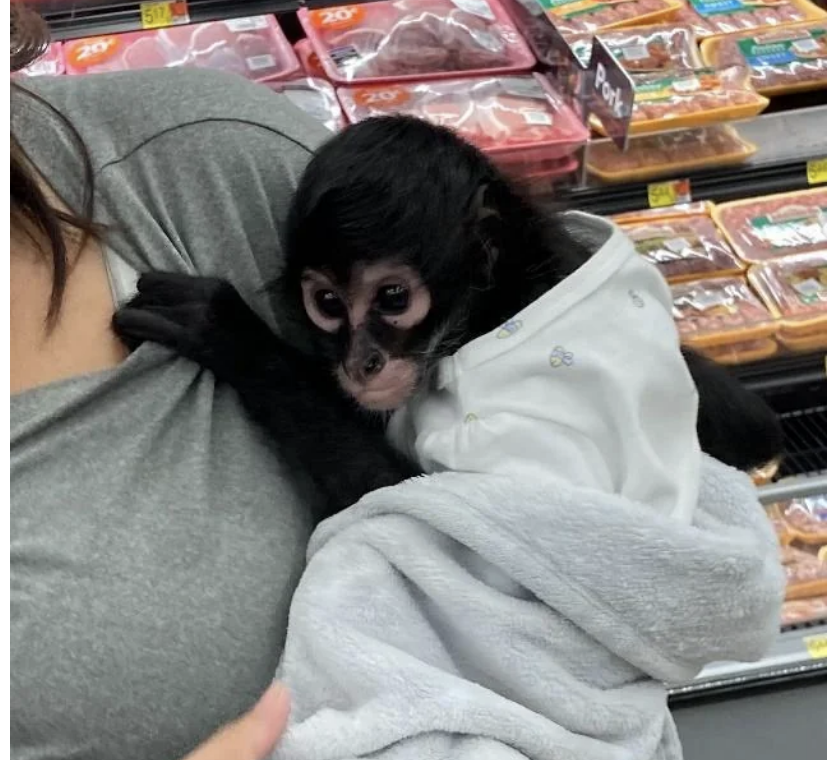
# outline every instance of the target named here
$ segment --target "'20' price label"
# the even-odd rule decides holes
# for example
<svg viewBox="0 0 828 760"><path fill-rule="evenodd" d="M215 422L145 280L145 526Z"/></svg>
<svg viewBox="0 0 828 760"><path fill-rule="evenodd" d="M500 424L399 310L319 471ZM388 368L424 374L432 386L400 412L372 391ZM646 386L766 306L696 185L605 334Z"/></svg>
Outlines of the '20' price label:
<svg viewBox="0 0 828 760"><path fill-rule="evenodd" d="M72 66L79 69L83 69L100 64L111 58L119 50L120 44L118 36L104 36L68 44L67 53L68 62Z"/></svg>
<svg viewBox="0 0 828 760"><path fill-rule="evenodd" d="M317 28L324 30L341 30L350 28L356 25L364 19L364 10L361 6L353 5L343 6L319 9L310 12L309 17L312 24Z"/></svg>
<svg viewBox="0 0 828 760"><path fill-rule="evenodd" d="M408 101L410 96L408 91L401 87L376 87L374 88L363 88L359 89L354 92L354 101L358 106L379 109L390 109L401 105Z"/></svg>

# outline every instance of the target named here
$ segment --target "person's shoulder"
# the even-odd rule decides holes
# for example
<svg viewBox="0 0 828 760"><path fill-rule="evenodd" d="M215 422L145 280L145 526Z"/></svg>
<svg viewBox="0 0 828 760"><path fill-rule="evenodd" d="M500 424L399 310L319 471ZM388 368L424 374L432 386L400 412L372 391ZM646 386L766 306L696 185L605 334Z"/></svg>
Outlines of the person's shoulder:
<svg viewBox="0 0 828 760"><path fill-rule="evenodd" d="M162 69L31 80L24 86L67 118L78 131L100 164L116 160L156 137L176 130L218 123L250 125L269 132L273 139L311 153L327 135L324 128L294 106L289 100L266 87L233 74L210 70L186 68ZM230 139L230 144L214 146L213 153L233 149L232 140L233 130L218 131Z"/></svg>

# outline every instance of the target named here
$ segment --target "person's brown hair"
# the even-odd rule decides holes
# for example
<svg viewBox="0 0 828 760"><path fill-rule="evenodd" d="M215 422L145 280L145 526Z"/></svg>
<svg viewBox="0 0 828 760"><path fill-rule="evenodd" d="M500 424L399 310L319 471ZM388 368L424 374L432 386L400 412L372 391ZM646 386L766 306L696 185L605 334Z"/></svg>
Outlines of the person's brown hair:
<svg viewBox="0 0 828 760"><path fill-rule="evenodd" d="M47 321L50 327L54 326L59 313L70 267L66 233L79 233L78 247L82 247L90 237L96 236L101 231L93 218L93 171L88 152L80 135L67 118L46 101L27 89L16 78L12 78L12 104L16 93L36 101L57 118L75 144L83 164L83 197L80 209L71 212L55 208L49 201L34 170L12 130L10 135L11 223L38 243L44 255L50 257L52 269L52 284ZM40 16L20 3L14 0L10 4L10 72L15 73L29 65L44 53L49 42L48 27Z"/></svg>

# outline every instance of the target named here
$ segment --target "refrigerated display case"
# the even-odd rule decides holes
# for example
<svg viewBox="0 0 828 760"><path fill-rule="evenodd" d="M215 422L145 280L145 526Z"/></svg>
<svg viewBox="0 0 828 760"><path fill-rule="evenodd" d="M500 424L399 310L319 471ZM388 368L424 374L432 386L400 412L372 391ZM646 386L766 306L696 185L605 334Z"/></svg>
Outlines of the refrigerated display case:
<svg viewBox="0 0 828 760"><path fill-rule="evenodd" d="M62 59L74 41L169 26L276 16L279 32L295 47L296 56L280 43L281 67L267 87L293 93L293 101L338 130L346 121L404 106L427 118L433 103L479 98L477 112L502 110L502 121L456 123L542 203L562 203L607 216L662 206L665 198L679 204L695 201L695 211L646 213L625 222L641 252L663 267L691 336L769 401L781 419L785 435L785 456L756 477L758 494L774 520L781 504L797 500L824 505L809 515L824 526L826 486L825 207L826 109L825 3L781 0L757 13L717 12L700 0L642 0L629 18L545 12L538 0L503 1L507 14L482 12L467 38L452 37L450 50L435 49L445 29L404 41L381 0L371 3L379 28L348 27L352 20L366 17L360 1L321 16L312 15L337 4L324 0L196 0L152 4L115 0L41 0L33 3L50 22ZM826 619L823 587L788 600L776 645L761 662L712 664L690 683L671 685L671 700L688 760L731 757L775 760L782 753L805 759L825 756ZM588 61L595 29L608 29L605 40L622 66L635 73L640 109L686 93L737 93L743 108L701 107L693 119L669 119L669 111L648 111L647 134L634 134L624 151L585 121L576 90L551 92L577 86L580 71L559 73L560 51L546 47L545 29L556 17L580 62ZM812 569L825 566L825 542L800 547L801 536L784 544L790 560ZM396 33L393 54L378 69L363 66ZM324 81L334 70L340 80L356 70L371 71L370 89L350 81ZM752 247L729 220L741 210L754 235ZM155 65L211 65L196 54L185 64L182 56L156 59ZM304 36L315 18L337 34ZM457 1L455 10L480 14L480 2ZM790 211L804 195L818 199L804 211ZM543 104L527 111L520 99ZM343 44L342 30L355 32ZM727 77L716 72L736 66Z"/></svg>

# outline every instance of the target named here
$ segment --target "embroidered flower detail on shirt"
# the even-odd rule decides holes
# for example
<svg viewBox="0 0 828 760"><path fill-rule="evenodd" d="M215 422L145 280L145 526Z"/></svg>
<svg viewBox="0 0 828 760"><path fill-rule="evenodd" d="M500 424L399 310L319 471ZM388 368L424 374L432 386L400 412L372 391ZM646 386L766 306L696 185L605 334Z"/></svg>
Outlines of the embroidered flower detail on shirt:
<svg viewBox="0 0 828 760"><path fill-rule="evenodd" d="M638 308L644 308L645 302L643 298L634 290L629 290L628 294L634 306Z"/></svg>
<svg viewBox="0 0 828 760"><path fill-rule="evenodd" d="M468 424L478 420L479 419L477 415L473 413L469 413L464 417L464 422Z"/></svg>
<svg viewBox="0 0 828 760"><path fill-rule="evenodd" d="M510 337L522 328L523 324L522 320L510 320L504 323L496 334L497 339L504 339Z"/></svg>
<svg viewBox="0 0 828 760"><path fill-rule="evenodd" d="M556 346L553 350L549 358L549 363L554 369L562 366L572 366L574 363L574 355L561 346Z"/></svg>

